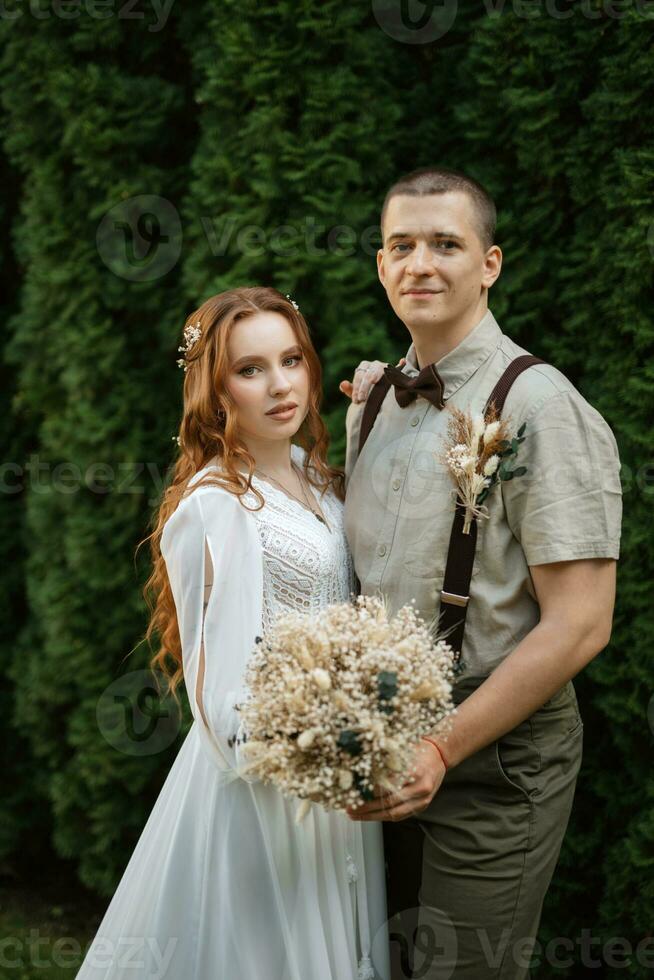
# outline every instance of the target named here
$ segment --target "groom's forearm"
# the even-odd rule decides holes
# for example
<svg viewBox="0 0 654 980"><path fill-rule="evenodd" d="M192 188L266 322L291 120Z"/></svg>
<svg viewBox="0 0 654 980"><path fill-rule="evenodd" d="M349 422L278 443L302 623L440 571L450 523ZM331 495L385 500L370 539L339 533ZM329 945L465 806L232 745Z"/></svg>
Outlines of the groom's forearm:
<svg viewBox="0 0 654 980"><path fill-rule="evenodd" d="M607 645L605 635L578 624L567 624L542 619L523 639L479 687L460 703L452 720L452 728L447 734L439 733L432 736L442 748L450 768L456 765L515 727L531 715L577 673Z"/></svg>

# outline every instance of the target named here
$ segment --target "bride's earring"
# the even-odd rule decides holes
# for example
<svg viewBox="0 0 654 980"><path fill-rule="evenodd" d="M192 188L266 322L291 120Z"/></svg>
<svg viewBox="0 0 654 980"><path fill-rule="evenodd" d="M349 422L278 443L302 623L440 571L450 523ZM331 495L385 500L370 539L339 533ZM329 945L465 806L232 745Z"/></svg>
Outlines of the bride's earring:
<svg viewBox="0 0 654 980"><path fill-rule="evenodd" d="M226 418L226 412L222 409L218 411L217 416L219 420L219 421L224 422Z"/></svg>

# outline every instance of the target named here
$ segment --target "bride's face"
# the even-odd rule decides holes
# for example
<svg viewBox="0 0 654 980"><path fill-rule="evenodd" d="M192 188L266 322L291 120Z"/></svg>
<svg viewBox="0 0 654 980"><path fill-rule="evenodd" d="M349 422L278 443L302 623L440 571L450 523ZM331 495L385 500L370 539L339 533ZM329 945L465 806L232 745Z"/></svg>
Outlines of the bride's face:
<svg viewBox="0 0 654 980"><path fill-rule="evenodd" d="M303 422L309 403L309 373L306 361L291 324L282 314L275 312L260 312L236 322L231 331L227 345L230 367L226 385L236 404L238 425L243 435L261 439L287 439L293 436ZM271 415L270 410L286 403L293 403L296 407L290 411Z"/></svg>

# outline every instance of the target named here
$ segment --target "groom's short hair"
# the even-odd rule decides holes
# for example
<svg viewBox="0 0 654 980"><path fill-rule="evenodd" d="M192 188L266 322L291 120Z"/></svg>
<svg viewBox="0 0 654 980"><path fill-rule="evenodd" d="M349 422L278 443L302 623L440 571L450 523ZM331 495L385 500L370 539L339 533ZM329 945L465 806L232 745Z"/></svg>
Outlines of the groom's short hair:
<svg viewBox="0 0 654 980"><path fill-rule="evenodd" d="M390 199L397 195L421 196L454 191L466 192L472 201L477 220L478 235L485 251L493 245L496 231L497 213L495 203L486 189L477 181L461 172L442 168L431 167L413 171L402 177L391 186L386 195L382 209L380 223L383 237L384 220Z"/></svg>

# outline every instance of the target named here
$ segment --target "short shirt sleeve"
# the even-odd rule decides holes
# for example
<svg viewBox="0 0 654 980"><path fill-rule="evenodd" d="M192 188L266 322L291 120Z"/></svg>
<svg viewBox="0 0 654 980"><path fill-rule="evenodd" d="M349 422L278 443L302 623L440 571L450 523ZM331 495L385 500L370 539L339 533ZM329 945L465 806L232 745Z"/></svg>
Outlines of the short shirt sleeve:
<svg viewBox="0 0 654 980"><path fill-rule="evenodd" d="M346 487L357 460L363 414L366 402L358 403L351 402L347 409L345 421L346 435L346 455L344 469Z"/></svg>
<svg viewBox="0 0 654 980"><path fill-rule="evenodd" d="M506 515L511 530L521 545L528 565L595 557L619 558L622 511L622 495L618 447L612 430L600 414L576 391L559 391L524 418L515 420L517 429L523 420L527 423L517 457L511 457L510 467L527 466L527 473L501 483Z"/></svg>

